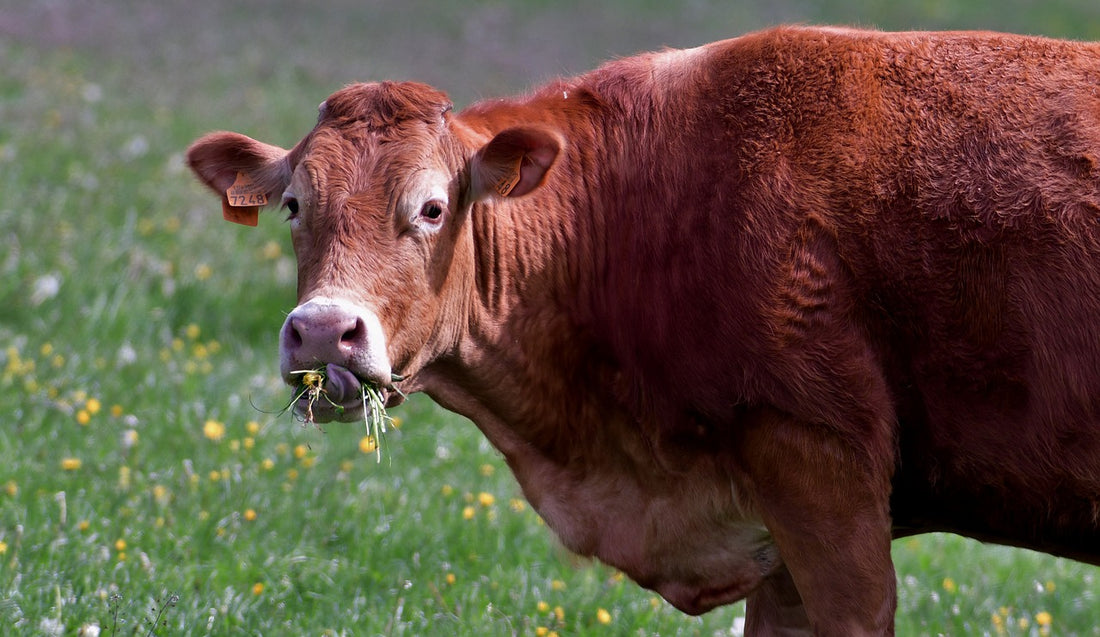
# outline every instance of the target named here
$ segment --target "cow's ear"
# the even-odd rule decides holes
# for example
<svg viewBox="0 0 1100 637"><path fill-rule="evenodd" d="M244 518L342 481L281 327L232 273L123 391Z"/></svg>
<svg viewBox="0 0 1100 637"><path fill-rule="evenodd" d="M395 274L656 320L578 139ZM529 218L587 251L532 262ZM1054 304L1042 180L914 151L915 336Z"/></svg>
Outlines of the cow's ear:
<svg viewBox="0 0 1100 637"><path fill-rule="evenodd" d="M555 135L543 129L531 127L515 127L502 131L476 153L471 161L471 192L473 200L479 200L489 196L516 197L527 194L542 184L561 149L561 143Z"/></svg>
<svg viewBox="0 0 1100 637"><path fill-rule="evenodd" d="M187 163L199 179L222 198L225 219L254 226L259 208L277 202L289 183L291 172L285 149L260 142L241 134L229 132L216 132L204 136L191 145L187 152Z"/></svg>

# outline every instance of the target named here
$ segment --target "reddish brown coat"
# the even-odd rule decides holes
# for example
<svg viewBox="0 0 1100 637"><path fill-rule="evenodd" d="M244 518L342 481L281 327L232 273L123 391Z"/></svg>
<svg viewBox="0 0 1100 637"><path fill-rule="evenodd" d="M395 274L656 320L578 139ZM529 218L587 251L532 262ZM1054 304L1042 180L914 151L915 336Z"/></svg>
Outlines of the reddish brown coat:
<svg viewBox="0 0 1100 637"><path fill-rule="evenodd" d="M290 152L227 132L197 141L188 156L198 176L221 194L241 171L289 204L299 268L299 306L283 325L283 371L329 363L332 394L354 406L353 388L360 379L420 392L471 418L503 453L529 499L571 550L600 557L692 614L748 596L750 632L809 627L822 636L891 633L895 601L890 539L940 529L1100 564L1100 49L1095 45L986 33L880 33L841 29L780 28L686 51L668 51L627 58L521 98L485 101L453 115L444 94L419 84L352 85L327 99L315 130Z"/></svg>

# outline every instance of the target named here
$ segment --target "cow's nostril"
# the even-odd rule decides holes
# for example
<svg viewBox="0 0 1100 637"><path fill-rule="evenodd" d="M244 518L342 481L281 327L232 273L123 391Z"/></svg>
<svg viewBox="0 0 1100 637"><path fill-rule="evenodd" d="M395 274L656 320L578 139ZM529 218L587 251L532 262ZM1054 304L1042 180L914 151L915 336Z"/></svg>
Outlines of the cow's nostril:
<svg viewBox="0 0 1100 637"><path fill-rule="evenodd" d="M303 343L303 339L299 331L295 320L291 319L287 324L287 327L284 333L285 346L292 350L300 348Z"/></svg>
<svg viewBox="0 0 1100 637"><path fill-rule="evenodd" d="M366 330L366 326L364 322L361 318L356 318L354 327L343 334L341 338L341 344L354 347L365 342L367 337Z"/></svg>

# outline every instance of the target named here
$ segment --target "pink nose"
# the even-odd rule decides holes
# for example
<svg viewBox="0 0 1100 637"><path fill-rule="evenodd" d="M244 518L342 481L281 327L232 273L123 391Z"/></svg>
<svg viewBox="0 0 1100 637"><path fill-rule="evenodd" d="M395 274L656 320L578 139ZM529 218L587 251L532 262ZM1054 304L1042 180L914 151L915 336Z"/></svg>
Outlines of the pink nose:
<svg viewBox="0 0 1100 637"><path fill-rule="evenodd" d="M308 303L295 309L287 318L282 329L281 340L282 357L292 369L284 371L294 371L313 368L318 365L332 363L349 367L368 346L368 330L362 317L350 309L338 304L320 304Z"/></svg>

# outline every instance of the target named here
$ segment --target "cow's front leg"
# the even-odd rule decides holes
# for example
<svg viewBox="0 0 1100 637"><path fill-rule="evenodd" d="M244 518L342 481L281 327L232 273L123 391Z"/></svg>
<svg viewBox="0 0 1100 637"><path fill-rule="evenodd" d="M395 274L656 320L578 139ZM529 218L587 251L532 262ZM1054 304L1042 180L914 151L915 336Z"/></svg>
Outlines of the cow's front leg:
<svg viewBox="0 0 1100 637"><path fill-rule="evenodd" d="M812 635L812 629L800 595L786 566L781 566L777 571L768 576L754 592L747 598L746 634L756 636L773 635L777 637L804 637Z"/></svg>
<svg viewBox="0 0 1100 637"><path fill-rule="evenodd" d="M893 635L893 617L896 605L895 578L890 553L891 529L889 502L891 456L879 457L884 446L839 434L834 427L801 422L778 412L767 412L745 427L738 449L738 471L747 502L768 527L790 579L769 579L758 593L759 611L750 611L751 634L782 634L783 622L790 619L781 611L792 599L789 583L797 590L813 633L818 636Z"/></svg>

